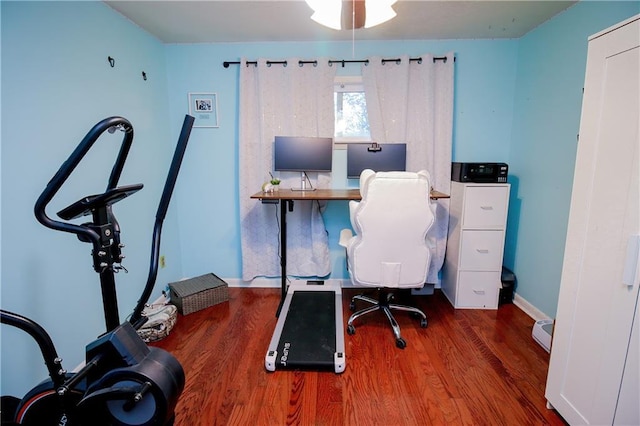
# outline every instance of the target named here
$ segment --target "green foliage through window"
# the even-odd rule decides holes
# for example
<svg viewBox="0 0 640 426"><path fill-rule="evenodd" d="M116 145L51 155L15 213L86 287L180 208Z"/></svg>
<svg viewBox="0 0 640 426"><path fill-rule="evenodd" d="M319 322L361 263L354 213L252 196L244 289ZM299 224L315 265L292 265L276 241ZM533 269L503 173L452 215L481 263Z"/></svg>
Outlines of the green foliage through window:
<svg viewBox="0 0 640 426"><path fill-rule="evenodd" d="M370 129L368 119L365 95L360 77L350 77L347 82L343 81L336 81L334 93L335 129L334 138L338 141L342 142L357 141L366 141L370 140Z"/></svg>

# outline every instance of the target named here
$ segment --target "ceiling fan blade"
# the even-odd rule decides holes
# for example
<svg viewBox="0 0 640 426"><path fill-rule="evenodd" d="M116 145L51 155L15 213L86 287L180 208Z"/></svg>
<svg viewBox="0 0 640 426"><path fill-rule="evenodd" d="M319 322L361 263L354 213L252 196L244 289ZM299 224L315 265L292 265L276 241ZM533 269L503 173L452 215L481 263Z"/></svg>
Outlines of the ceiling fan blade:
<svg viewBox="0 0 640 426"><path fill-rule="evenodd" d="M343 29L356 29L364 27L366 20L366 15L365 0L343 0L342 3L341 24Z"/></svg>

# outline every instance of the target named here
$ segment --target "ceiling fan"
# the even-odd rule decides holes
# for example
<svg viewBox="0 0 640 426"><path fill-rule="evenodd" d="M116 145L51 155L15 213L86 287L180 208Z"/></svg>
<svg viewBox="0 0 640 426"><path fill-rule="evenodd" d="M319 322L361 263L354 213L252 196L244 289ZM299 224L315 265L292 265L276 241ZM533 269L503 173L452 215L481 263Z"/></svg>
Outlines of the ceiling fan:
<svg viewBox="0 0 640 426"><path fill-rule="evenodd" d="M378 25L391 19L397 15L392 7L396 0L306 0L306 3L313 9L314 13L311 17L311 19L325 26L338 30L346 29L350 30L362 28L369 28Z"/></svg>

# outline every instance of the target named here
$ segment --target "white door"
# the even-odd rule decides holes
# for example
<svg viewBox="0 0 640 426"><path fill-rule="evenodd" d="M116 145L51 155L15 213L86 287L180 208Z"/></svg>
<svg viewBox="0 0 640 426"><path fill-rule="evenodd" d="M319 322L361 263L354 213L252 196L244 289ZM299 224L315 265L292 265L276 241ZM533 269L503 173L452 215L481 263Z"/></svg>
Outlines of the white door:
<svg viewBox="0 0 640 426"><path fill-rule="evenodd" d="M631 285L625 284L624 276L628 242L640 233L639 137L640 97L640 15L625 22L590 38L585 81L585 88L570 213L556 322L546 392L547 399L570 424L613 424L614 417L632 331L639 286L637 273ZM638 256L636 252L630 261L636 273ZM630 396L639 401L636 387L636 394Z"/></svg>

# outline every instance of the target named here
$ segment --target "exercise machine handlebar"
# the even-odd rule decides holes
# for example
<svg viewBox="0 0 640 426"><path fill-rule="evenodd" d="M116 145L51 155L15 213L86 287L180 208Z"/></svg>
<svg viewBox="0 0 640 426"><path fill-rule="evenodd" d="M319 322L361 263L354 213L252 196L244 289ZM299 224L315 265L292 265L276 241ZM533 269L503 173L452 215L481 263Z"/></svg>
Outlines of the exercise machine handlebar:
<svg viewBox="0 0 640 426"><path fill-rule="evenodd" d="M111 205L140 190L143 186L139 184L117 187L133 140L133 127L127 119L115 116L102 120L91 129L49 182L35 204L34 212L38 221L48 228L76 234L81 241L93 243L94 270L100 274L107 332L113 329L120 324L115 294L114 269L123 269L122 265L116 265L122 260L119 225L112 211ZM93 214L93 223L79 225L52 219L46 213L47 206L77 166L101 135L106 131L113 133L120 129L124 135L118 156L111 172L105 193L84 197L58 212L58 216L65 221L89 214ZM153 232L149 271L146 284L129 321L136 329L142 326L146 320L142 315L143 310L151 295L157 278L162 227L175 186L195 118L186 114L158 207Z"/></svg>
<svg viewBox="0 0 640 426"><path fill-rule="evenodd" d="M119 180L133 140L133 127L126 118L114 116L105 119L96 124L87 134L71 155L63 164L48 184L36 202L34 212L38 221L45 226L52 229L75 234L84 241L90 241L96 246L100 246L100 235L96 230L86 227L51 219L46 212L46 207L83 158L101 135L106 131L113 133L117 128L124 132L124 136L118 156L111 173L107 187L107 191L115 189Z"/></svg>
<svg viewBox="0 0 640 426"><path fill-rule="evenodd" d="M167 177L159 205L157 210L153 233L149 273L146 285L140 298L129 321L136 329L143 325L146 319L142 317L142 312L152 293L156 280L158 269L162 225L166 215L186 149L195 118L189 115L185 115L182 127L169 171Z"/></svg>

